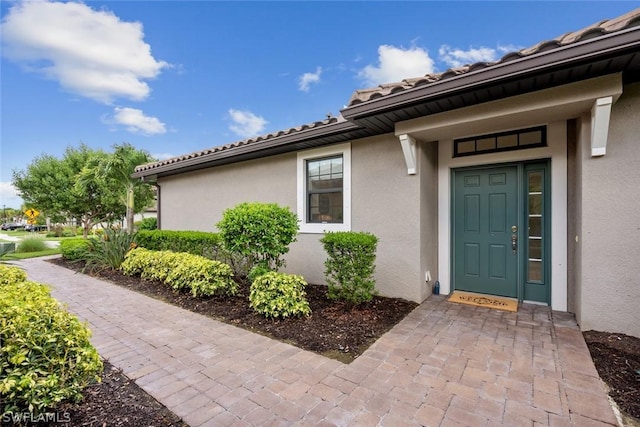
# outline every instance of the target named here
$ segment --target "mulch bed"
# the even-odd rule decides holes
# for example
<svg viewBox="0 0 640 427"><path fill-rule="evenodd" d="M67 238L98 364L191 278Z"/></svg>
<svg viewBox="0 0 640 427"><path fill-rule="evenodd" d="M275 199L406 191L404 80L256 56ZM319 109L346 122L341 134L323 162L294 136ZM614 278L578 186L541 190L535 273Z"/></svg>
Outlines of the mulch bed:
<svg viewBox="0 0 640 427"><path fill-rule="evenodd" d="M101 382L88 386L83 393L83 400L77 404L68 403L60 406L55 411L58 422L49 424L55 426L125 427L135 426L144 427L189 427L186 423L151 396L144 391L134 382L125 376L120 369L112 366L108 361L104 360L104 369L101 375Z"/></svg>
<svg viewBox="0 0 640 427"><path fill-rule="evenodd" d="M640 420L640 338L621 334L596 331L587 331L583 333L596 368L600 377L609 386L609 394L623 412Z"/></svg>
<svg viewBox="0 0 640 427"><path fill-rule="evenodd" d="M325 286L309 284L305 289L312 313L309 317L295 317L284 319L268 319L249 308L249 284L241 283L239 295L232 297L219 296L207 298L195 298L186 292L175 292L169 287L159 282L143 280L138 277L127 276L115 270L105 270L92 274L99 278L164 301L182 308L289 343L303 349L318 353L348 363L360 355L383 334L389 330L415 308L418 304L401 299L376 296L372 301L358 306L353 306L341 301L328 300ZM49 262L79 271L83 268L81 263L70 263L57 257Z"/></svg>

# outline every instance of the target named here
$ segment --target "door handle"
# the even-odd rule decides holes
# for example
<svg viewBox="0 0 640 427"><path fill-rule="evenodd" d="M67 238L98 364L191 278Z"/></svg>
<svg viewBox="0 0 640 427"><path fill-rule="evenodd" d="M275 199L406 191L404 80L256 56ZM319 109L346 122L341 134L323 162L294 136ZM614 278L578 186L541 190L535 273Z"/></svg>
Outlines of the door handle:
<svg viewBox="0 0 640 427"><path fill-rule="evenodd" d="M518 237L517 239L517 234L513 233L511 237L511 241L513 254L516 254L517 250L517 243Z"/></svg>

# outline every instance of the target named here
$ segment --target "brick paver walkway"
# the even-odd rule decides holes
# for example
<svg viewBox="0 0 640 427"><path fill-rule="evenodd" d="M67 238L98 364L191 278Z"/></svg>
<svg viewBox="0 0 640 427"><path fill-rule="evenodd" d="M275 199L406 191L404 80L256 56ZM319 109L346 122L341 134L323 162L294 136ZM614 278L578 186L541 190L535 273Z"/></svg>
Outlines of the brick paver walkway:
<svg viewBox="0 0 640 427"><path fill-rule="evenodd" d="M616 420L579 329L570 315L552 312L547 307L524 305L517 314L448 303L441 296L429 298L356 360L348 365L184 310L105 282L55 266L41 259L21 261L32 280L52 285L54 297L68 304L70 310L89 322L93 332L93 343L101 354L148 392L192 426L486 426L500 425L517 426L579 426L616 425Z"/></svg>

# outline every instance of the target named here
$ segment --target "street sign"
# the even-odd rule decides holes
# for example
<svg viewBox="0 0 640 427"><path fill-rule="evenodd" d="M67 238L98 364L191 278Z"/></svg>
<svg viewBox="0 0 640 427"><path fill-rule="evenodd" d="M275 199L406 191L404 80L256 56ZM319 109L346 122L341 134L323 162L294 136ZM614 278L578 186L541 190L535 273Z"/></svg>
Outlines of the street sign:
<svg viewBox="0 0 640 427"><path fill-rule="evenodd" d="M27 217L33 219L37 217L40 213L35 209L31 208L24 211L24 212Z"/></svg>

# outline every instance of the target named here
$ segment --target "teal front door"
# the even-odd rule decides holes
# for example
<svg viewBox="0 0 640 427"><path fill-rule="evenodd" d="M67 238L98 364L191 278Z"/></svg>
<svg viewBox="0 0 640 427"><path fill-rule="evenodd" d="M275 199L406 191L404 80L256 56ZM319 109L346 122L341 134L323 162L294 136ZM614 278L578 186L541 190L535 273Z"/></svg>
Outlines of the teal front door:
<svg viewBox="0 0 640 427"><path fill-rule="evenodd" d="M454 171L453 220L453 289L480 293L518 298L518 230L519 224L518 165L485 169L461 170Z"/></svg>

